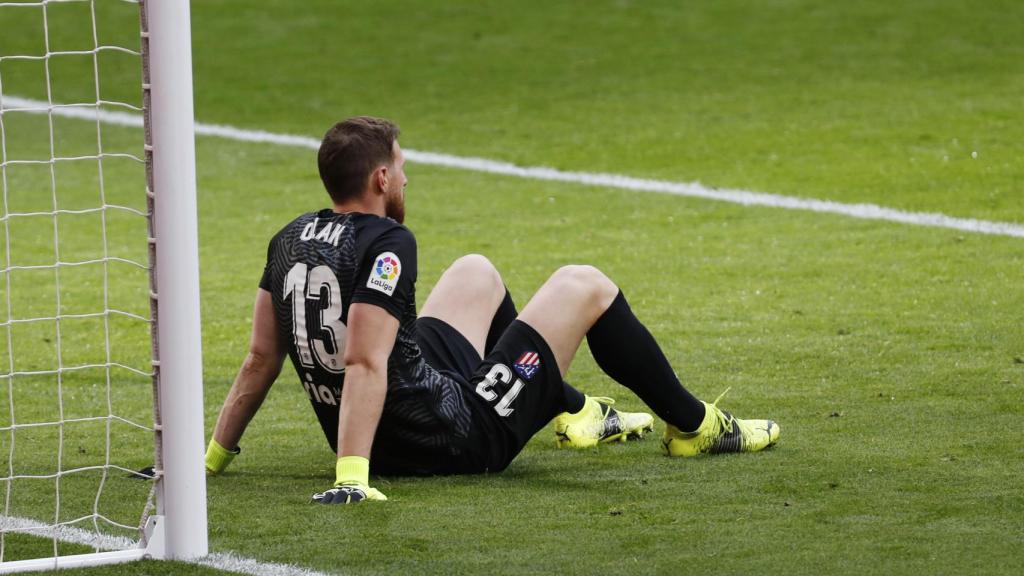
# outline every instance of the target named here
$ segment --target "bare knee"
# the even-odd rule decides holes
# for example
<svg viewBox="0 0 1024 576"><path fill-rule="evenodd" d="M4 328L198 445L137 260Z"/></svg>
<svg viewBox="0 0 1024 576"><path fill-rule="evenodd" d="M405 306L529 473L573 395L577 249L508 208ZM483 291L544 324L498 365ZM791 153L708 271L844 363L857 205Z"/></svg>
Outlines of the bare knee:
<svg viewBox="0 0 1024 576"><path fill-rule="evenodd" d="M552 275L552 281L556 283L560 290L591 303L598 310L602 312L610 306L619 292L618 286L596 267L588 265L568 265L560 268Z"/></svg>
<svg viewBox="0 0 1024 576"><path fill-rule="evenodd" d="M488 292L494 291L504 294L504 284L499 272L489 259L479 254L468 254L456 259L446 271L444 275L454 275L463 283L477 287Z"/></svg>

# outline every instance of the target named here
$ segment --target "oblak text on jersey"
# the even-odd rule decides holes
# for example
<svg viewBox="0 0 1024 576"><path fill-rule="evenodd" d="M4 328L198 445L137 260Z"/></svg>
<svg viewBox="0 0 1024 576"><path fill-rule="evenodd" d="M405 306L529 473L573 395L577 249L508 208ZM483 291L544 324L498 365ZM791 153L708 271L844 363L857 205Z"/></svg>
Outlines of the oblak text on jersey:
<svg viewBox="0 0 1024 576"><path fill-rule="evenodd" d="M342 233L345 227L344 225L332 223L328 221L325 227L318 232L316 230L319 219L314 217L314 220L305 225L299 239L305 241L314 240L321 241L332 244L333 246L337 247Z"/></svg>

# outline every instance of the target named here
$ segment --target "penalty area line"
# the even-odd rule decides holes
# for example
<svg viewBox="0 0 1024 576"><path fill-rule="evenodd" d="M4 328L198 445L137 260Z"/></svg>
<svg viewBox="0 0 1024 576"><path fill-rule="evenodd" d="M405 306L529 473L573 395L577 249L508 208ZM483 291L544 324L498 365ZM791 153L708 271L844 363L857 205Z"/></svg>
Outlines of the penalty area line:
<svg viewBox="0 0 1024 576"><path fill-rule="evenodd" d="M406 160L412 163L544 181L562 182L571 184L666 194L751 206L758 206L838 215L860 219L892 222L911 225L941 228L991 235L1024 238L1024 224L954 217L939 213L905 211L867 203L849 203L732 189L707 187L697 182L680 182L640 178L617 174L568 171L539 166L528 167L482 158L458 156L434 152L405 149ZM3 113L18 111L53 115L123 126L143 127L142 115L101 109L95 105L51 105L46 102L13 96L2 96ZM307 136L283 134L196 122L195 134L253 143L264 143L317 150L321 141Z"/></svg>
<svg viewBox="0 0 1024 576"><path fill-rule="evenodd" d="M55 526L27 518L4 516L0 515L0 531L7 533L20 533L51 540L55 538L61 542L81 545L104 551L127 550L137 547L138 542L126 537L101 534L73 526L63 525ZM266 562L240 556L230 552L218 552L203 557L184 561L186 562L233 573L255 576L329 576L325 573L311 570L288 564ZM2 572L4 563L0 563L0 572Z"/></svg>

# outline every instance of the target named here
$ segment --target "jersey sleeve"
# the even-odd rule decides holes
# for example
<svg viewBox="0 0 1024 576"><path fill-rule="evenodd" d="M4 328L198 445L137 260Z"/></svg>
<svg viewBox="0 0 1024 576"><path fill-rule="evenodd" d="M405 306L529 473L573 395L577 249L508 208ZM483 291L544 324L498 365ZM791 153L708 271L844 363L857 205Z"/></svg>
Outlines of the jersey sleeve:
<svg viewBox="0 0 1024 576"><path fill-rule="evenodd" d="M383 308L401 321L407 308L416 301L414 287L417 275L417 248L415 238L409 230L403 227L395 227L373 240L366 250L364 260L359 265L351 302L372 304Z"/></svg>
<svg viewBox="0 0 1024 576"><path fill-rule="evenodd" d="M268 244L267 255L266 261L263 273L259 283L259 287L269 292L273 292L272 287L272 272L273 268L272 263L273 255L275 252L275 245L278 240L279 234L274 236Z"/></svg>

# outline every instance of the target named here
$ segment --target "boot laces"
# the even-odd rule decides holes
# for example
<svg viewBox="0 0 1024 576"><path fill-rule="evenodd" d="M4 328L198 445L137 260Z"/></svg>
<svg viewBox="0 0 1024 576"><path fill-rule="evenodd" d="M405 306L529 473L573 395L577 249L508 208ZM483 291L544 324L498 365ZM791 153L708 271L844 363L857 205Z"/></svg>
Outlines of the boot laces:
<svg viewBox="0 0 1024 576"><path fill-rule="evenodd" d="M718 402L731 390L731 387L727 387L715 400L710 406L714 411L714 415L718 423L718 430L732 432L735 418L729 416L723 411L717 407Z"/></svg>

